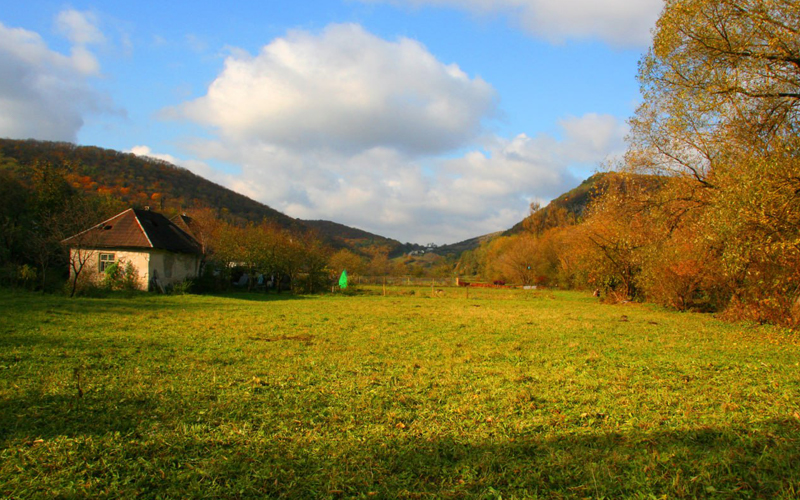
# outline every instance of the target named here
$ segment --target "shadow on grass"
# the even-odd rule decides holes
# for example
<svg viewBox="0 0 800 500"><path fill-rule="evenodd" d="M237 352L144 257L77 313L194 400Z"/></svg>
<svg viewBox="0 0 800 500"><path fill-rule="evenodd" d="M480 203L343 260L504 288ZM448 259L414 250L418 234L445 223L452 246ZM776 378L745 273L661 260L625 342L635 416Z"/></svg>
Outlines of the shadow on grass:
<svg viewBox="0 0 800 500"><path fill-rule="evenodd" d="M0 447L6 447L11 440L29 444L37 439L50 439L61 436L69 437L102 435L117 432L127 435L145 431L154 419L156 404L148 398L121 399L101 398L98 394L79 398L77 394L72 396L29 393L19 398L3 399L0 411Z"/></svg>
<svg viewBox="0 0 800 500"><path fill-rule="evenodd" d="M265 302L305 300L310 296L296 295L290 292L284 292L278 293L274 292L244 291L232 291L228 292L203 294L202 296L209 297L214 297L224 299L241 300L248 301Z"/></svg>
<svg viewBox="0 0 800 500"><path fill-rule="evenodd" d="M211 307L219 308L225 305L221 303L210 304L205 298L214 298L238 301L277 302L304 300L309 297L284 292L280 294L271 293L243 292L179 296L164 296L141 292L134 293L114 292L105 297L89 298L85 297L69 298L58 295L50 295L32 292L11 292L0 289L0 335L4 325L2 319L6 319L9 325L16 323L12 317L17 314L27 319L40 315L53 319L69 315L95 315L99 313L106 315L138 316L143 313L196 310L207 310Z"/></svg>
<svg viewBox="0 0 800 500"><path fill-rule="evenodd" d="M192 497L200 480L214 477L213 486L206 483L202 495L249 497L259 496L336 498L352 497L396 498L451 497L459 498L512 497L621 497L642 496L746 498L796 497L800 489L800 422L794 419L764 421L752 426L707 426L690 429L590 433L578 435L506 434L473 443L467 433L429 437L414 432L413 426L399 433L390 426L382 438L346 438L334 429L320 430L311 447L300 435L287 435L268 425L256 433L219 436L210 432L214 425L197 419L197 411L158 416L158 407L149 399L117 402L31 395L5 402L0 410L0 446L29 444L36 439L106 435L119 432L118 445L124 449L132 436L151 438L153 425L160 417L164 428L208 424L194 434L166 434L151 440L150 460L171 464L204 463L203 473L188 471L151 487L170 489ZM129 464L121 462L105 465L124 478ZM168 447L157 444L169 440Z"/></svg>
<svg viewBox="0 0 800 500"><path fill-rule="evenodd" d="M642 494L700 497L718 494L724 497L794 497L800 490L800 422L788 419L763 422L757 430L740 427L703 427L686 430L594 434L545 438L534 435L515 436L505 442L480 444L466 443L447 437L438 440L402 439L375 449L374 462L388 481L396 483L389 489L432 494L448 491L461 491L469 496L485 497L490 488L505 496L551 495L554 491L566 496L627 497Z"/></svg>

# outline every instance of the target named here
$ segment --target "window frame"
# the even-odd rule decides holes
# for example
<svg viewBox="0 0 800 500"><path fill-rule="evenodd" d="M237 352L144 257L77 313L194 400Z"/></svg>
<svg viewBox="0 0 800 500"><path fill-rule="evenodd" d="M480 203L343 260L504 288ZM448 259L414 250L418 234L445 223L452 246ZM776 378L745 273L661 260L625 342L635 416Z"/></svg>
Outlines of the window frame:
<svg viewBox="0 0 800 500"><path fill-rule="evenodd" d="M104 273L107 268L116 263L116 252L100 252L98 255L98 269L99 273ZM110 259L108 258L110 255Z"/></svg>

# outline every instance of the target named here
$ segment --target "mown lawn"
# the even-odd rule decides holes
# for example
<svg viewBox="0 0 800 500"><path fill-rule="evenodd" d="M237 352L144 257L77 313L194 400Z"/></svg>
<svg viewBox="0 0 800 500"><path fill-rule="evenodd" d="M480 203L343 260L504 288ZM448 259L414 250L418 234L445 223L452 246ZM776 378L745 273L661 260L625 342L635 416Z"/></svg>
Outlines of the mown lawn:
<svg viewBox="0 0 800 500"><path fill-rule="evenodd" d="M694 497L745 498L800 497L800 336L776 328L722 323L707 315L673 313L642 305L601 305L585 294L563 292L486 290L445 289L434 299L426 289L395 288L387 295L301 297L245 294L225 296L146 296L75 299L0 291L0 498L190 498L453 498Z"/></svg>

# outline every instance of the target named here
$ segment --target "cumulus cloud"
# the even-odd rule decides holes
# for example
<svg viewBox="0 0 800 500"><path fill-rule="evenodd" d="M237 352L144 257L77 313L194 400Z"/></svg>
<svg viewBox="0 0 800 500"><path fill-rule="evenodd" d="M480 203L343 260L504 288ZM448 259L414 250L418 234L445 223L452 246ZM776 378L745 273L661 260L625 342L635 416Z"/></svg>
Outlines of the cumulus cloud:
<svg viewBox="0 0 800 500"><path fill-rule="evenodd" d="M94 44L104 43L107 39L99 28L97 18L93 13L87 12L82 12L70 9L59 13L56 20L56 26L73 44L83 46Z"/></svg>
<svg viewBox="0 0 800 500"><path fill-rule="evenodd" d="M426 5L435 5L466 9L478 13L501 13L514 19L524 29L534 36L558 43L573 39L598 39L616 46L627 47L631 46L640 47L647 46L651 40L650 31L654 26L663 5L663 0L460 0L361 0L367 2L386 2L401 5L421 6Z"/></svg>
<svg viewBox="0 0 800 500"><path fill-rule="evenodd" d="M195 144L191 154L241 165L241 174L216 181L297 218L333 220L405 241L449 243L508 228L523 218L531 201L544 202L579 184L568 168L576 163L599 163L609 155L622 151L626 126L610 116L589 114L560 120L560 137L544 134L532 137L522 134L512 138L484 137L482 146L459 157L446 159L413 157L392 148L374 147L353 154L331 149L301 151L252 141L235 141L225 138Z"/></svg>
<svg viewBox="0 0 800 500"><path fill-rule="evenodd" d="M69 9L59 13L56 20L57 29L73 44L71 49L72 59L78 68L85 74L99 74L100 65L93 53L88 49L89 45L105 43L106 39L98 25L98 21L95 15L89 12L85 12Z"/></svg>
<svg viewBox="0 0 800 500"><path fill-rule="evenodd" d="M330 25L319 35L297 30L268 44L255 57L238 50L226 59L224 69L210 86L205 96L166 111L167 116L186 119L213 127L224 137L250 140L296 149L324 147L340 151L354 152L375 147L388 147L411 154L438 153L462 146L480 131L481 121L495 110L495 92L491 86L478 77L469 78L457 65L440 63L421 43L405 38L389 41L376 37L355 24Z"/></svg>
<svg viewBox="0 0 800 500"><path fill-rule="evenodd" d="M167 110L167 115L212 127L213 137L186 144L186 156L238 165L242 173L211 179L297 218L332 220L405 241L447 243L505 229L523 218L531 201L547 201L579 183L569 169L576 164L599 162L620 147L626 128L611 116L592 114L560 120L560 134L519 135L510 139L482 134L482 121L495 113L495 92L489 84L433 57L420 43L406 39L385 41L354 25L332 25L318 35L297 30L268 44L255 57L238 51L230 56L204 96ZM161 157L202 174L201 166L191 166L173 157ZM468 152L453 158L454 150ZM154 156L148 149L140 153Z"/></svg>
<svg viewBox="0 0 800 500"><path fill-rule="evenodd" d="M39 34L24 29L7 27L0 22L0 73L3 77L0 81L0 136L4 137L75 141L78 130L83 126L83 118L86 113L111 110L110 99L91 88L88 79L99 72L99 64L85 45L101 40L102 34L85 18L75 11L69 11L62 21L59 16L59 24L63 23L70 39L79 44L73 46L69 57L49 49Z"/></svg>
<svg viewBox="0 0 800 500"><path fill-rule="evenodd" d="M595 113L588 113L580 117L570 116L559 121L559 125L565 133L565 140L563 148L575 163L594 163L606 156L611 157L621 155L626 150L625 138L629 131L629 126L612 115L603 115Z"/></svg>

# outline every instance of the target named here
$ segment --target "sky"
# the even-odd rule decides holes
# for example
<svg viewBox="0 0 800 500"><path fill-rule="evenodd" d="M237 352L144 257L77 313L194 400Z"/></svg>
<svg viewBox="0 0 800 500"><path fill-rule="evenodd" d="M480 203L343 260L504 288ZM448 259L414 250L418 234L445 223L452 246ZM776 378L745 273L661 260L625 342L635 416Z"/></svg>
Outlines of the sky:
<svg viewBox="0 0 800 500"><path fill-rule="evenodd" d="M332 220L405 242L446 244L509 228L526 215L531 202L545 203L573 187L624 153L627 122L642 98L636 78L638 61L646 51L663 0L339 0L211 2L27 1L0 1L0 137L68 141L164 159L297 218Z"/></svg>

